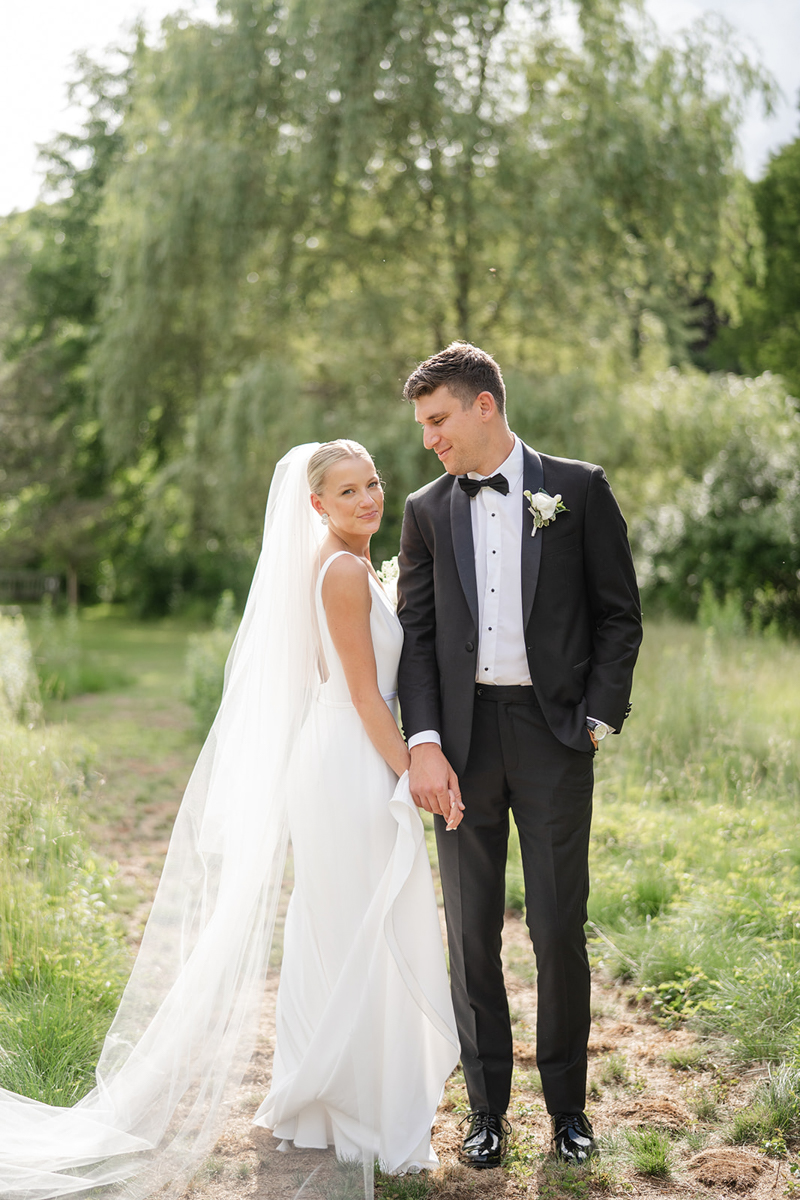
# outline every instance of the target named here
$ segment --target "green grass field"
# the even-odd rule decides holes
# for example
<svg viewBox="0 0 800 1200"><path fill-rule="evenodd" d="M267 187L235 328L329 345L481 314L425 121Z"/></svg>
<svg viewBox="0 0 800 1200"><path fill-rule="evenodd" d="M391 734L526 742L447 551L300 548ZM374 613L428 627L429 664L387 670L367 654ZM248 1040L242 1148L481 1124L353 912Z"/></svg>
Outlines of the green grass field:
<svg viewBox="0 0 800 1200"><path fill-rule="evenodd" d="M800 929L800 646L665 621L648 623L633 696L633 713L621 737L608 738L598 755L589 934L594 965L633 986L663 1023L689 1022L740 1061L799 1061L800 975L797 958ZM92 1065L130 963L130 946L156 881L171 821L200 742L186 703L185 664L193 630L179 622L136 623L107 608L87 612L71 629L57 621L48 631L51 658L69 658L77 679L91 662L92 692L52 691L45 705L47 725L33 728L7 721L2 726L0 976L0 1084L38 1097L69 1103L91 1084ZM126 879L115 873L110 861L146 851L156 845L138 876ZM509 907L523 908L518 850L512 841L508 877ZM42 643L36 618L29 623L35 647Z"/></svg>

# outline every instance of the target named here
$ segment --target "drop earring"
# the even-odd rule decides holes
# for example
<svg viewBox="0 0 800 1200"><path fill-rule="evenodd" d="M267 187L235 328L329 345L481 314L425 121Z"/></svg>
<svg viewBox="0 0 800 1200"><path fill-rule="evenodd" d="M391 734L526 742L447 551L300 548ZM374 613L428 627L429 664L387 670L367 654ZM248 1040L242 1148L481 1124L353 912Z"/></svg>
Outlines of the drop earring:
<svg viewBox="0 0 800 1200"><path fill-rule="evenodd" d="M323 525L327 526L329 523L329 517L327 513L321 514L321 518Z"/></svg>

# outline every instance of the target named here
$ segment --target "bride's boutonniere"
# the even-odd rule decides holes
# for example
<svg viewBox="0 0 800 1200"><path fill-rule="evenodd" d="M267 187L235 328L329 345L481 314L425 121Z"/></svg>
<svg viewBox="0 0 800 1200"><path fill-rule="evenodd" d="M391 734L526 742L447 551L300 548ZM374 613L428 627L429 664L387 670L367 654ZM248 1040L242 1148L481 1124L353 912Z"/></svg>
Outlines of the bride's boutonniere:
<svg viewBox="0 0 800 1200"><path fill-rule="evenodd" d="M534 494L527 490L522 493L529 503L529 510L533 517L533 528L530 536L535 536L537 529L545 527L555 520L558 514L569 511L562 502L561 493L551 497L544 489L540 488L538 492Z"/></svg>
<svg viewBox="0 0 800 1200"><path fill-rule="evenodd" d="M383 561L376 573L389 599L396 608L397 605L397 585L399 574L398 556L394 556L392 559Z"/></svg>

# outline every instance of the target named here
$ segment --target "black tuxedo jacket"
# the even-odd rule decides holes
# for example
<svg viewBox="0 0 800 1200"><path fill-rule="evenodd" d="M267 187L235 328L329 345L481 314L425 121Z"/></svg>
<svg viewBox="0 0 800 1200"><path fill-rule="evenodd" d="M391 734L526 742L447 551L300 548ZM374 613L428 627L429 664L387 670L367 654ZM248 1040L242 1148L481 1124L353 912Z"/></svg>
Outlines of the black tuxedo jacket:
<svg viewBox="0 0 800 1200"><path fill-rule="evenodd" d="M564 744L589 753L593 749L584 722L588 714L620 729L628 712L632 675L642 634L639 599L625 522L602 469L592 464L546 456L524 445L523 490L559 493L568 510L531 536L534 521L524 498L522 545L522 600L527 660L535 693L552 733ZM432 728L440 733L444 752L457 774L464 771L469 750L478 646L478 600L469 498L454 477L446 474L407 498L401 538L398 613L405 637L399 672L399 698L405 737Z"/></svg>

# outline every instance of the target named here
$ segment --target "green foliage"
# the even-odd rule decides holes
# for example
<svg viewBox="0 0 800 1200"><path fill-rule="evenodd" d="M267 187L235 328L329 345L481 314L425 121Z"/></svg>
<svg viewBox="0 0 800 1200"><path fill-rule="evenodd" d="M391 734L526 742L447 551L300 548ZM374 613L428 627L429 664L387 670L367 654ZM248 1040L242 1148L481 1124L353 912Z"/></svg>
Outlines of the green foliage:
<svg viewBox="0 0 800 1200"><path fill-rule="evenodd" d="M672 1175L671 1158L671 1143L668 1135L661 1131L650 1129L626 1130L625 1134L629 1148L631 1160L635 1170L641 1174L655 1179L667 1179Z"/></svg>
<svg viewBox="0 0 800 1200"><path fill-rule="evenodd" d="M797 620L791 456L773 420L748 445L724 408L734 389L693 374L654 377L655 369L684 362L703 322L739 319L740 244L753 242L753 197L734 167L735 133L745 99L772 86L736 47L723 23L704 23L670 44L622 0L571 4L576 33L567 39L538 2L309 0L301 5L223 3L215 23L168 19L157 47L137 33L116 74L81 58L76 92L85 102L85 129L48 147L48 200L0 227L0 417L8 459L0 485L0 544L7 560L52 567L108 602L115 594L139 614L181 610L197 598L207 607L228 586L242 602L257 548L268 482L277 459L297 441L348 435L368 445L388 483L387 516L374 548L378 561L396 550L404 496L436 473L397 394L412 362L459 335L485 343L507 368L512 423L544 450L604 462L632 518L650 595L684 612L694 612L704 580L713 580L719 602L739 590L747 620L791 629ZM751 490L724 472L732 459L764 481ZM715 520L694 520L700 502Z"/></svg>
<svg viewBox="0 0 800 1200"><path fill-rule="evenodd" d="M766 375L756 380L671 371L629 387L622 395L623 427L635 452L611 476L630 516L634 549L646 599L660 602L685 615L694 615L702 599L703 620L735 633L745 626L795 631L800 627L800 555L794 534L800 520L800 414L781 381Z"/></svg>
<svg viewBox="0 0 800 1200"><path fill-rule="evenodd" d="M676 1071L690 1071L701 1068L707 1063L706 1053L701 1045L690 1045L685 1047L677 1047L666 1050L663 1055L664 1060Z"/></svg>
<svg viewBox="0 0 800 1200"><path fill-rule="evenodd" d="M131 679L124 671L110 665L84 648L81 635L82 631L81 619L77 610L70 608L63 617L57 617L53 611L51 597L43 597L34 626L34 653L42 694L45 699L63 700L75 695L102 692L125 686Z"/></svg>
<svg viewBox="0 0 800 1200"><path fill-rule="evenodd" d="M212 629L204 633L191 635L186 660L186 678L183 696L194 712L196 729L199 735L203 737L208 733L220 704L223 686L224 669L238 623L233 592L228 589L221 594L214 616Z"/></svg>
<svg viewBox="0 0 800 1200"><path fill-rule="evenodd" d="M605 1058L601 1066L600 1081L608 1086L615 1085L621 1085L627 1082L630 1076L628 1066L624 1055L620 1053L612 1053Z"/></svg>
<svg viewBox="0 0 800 1200"><path fill-rule="evenodd" d="M86 751L71 744L65 732L0 720L0 759L4 765L0 787L0 1042L5 1052L0 1058L0 1082L2 1086L50 1103L70 1105L90 1087L98 1050L118 1001L127 962L116 921L109 910L112 883L88 853L81 831L81 813L90 767ZM0 658L9 628L0 625Z"/></svg>
<svg viewBox="0 0 800 1200"><path fill-rule="evenodd" d="M616 975L642 986L663 1021L687 1021L704 1033L725 1036L738 1059L780 1061L795 1053L800 1004L796 960L800 914L797 902L797 820L800 807L800 756L795 735L800 657L797 647L750 635L719 640L712 632L674 624L649 622L635 684L633 713L620 738L608 739L598 760L589 906L592 955ZM673 890L656 914L643 910L636 884L650 875L668 874Z"/></svg>
<svg viewBox="0 0 800 1200"><path fill-rule="evenodd" d="M737 340L739 361L744 368L755 372L767 369L782 373L795 393L800 393L800 235L800 139L796 138L773 155L762 179L754 185L754 197L763 239L764 270L762 280L752 280L750 289L746 292L741 328L731 332L730 341Z"/></svg>
<svg viewBox="0 0 800 1200"><path fill-rule="evenodd" d="M424 1174L400 1176L386 1176L380 1170L376 1170L375 1178L376 1196L383 1200L426 1200L435 1194L432 1186Z"/></svg>

